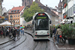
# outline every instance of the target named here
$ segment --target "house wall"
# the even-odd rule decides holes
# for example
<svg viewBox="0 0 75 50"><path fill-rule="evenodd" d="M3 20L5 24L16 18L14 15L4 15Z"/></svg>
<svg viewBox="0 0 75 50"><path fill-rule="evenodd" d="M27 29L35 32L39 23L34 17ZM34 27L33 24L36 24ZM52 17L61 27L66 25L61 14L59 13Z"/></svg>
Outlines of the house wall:
<svg viewBox="0 0 75 50"><path fill-rule="evenodd" d="M55 16L57 17L54 16L51 16L52 25L56 25L55 26L59 24L58 22L59 18L60 17Z"/></svg>
<svg viewBox="0 0 75 50"><path fill-rule="evenodd" d="M7 12L6 8L4 7L3 6L2 15Z"/></svg>
<svg viewBox="0 0 75 50"><path fill-rule="evenodd" d="M67 6L64 8L63 8L62 12L63 10L63 19L65 14L66 15L68 16L66 17L72 17L72 16L74 13L74 2L75 0L67 0L66 4L67 2Z"/></svg>
<svg viewBox="0 0 75 50"><path fill-rule="evenodd" d="M2 0L0 0L0 16L2 16Z"/></svg>
<svg viewBox="0 0 75 50"><path fill-rule="evenodd" d="M24 17L21 17L20 20L20 25L25 25L26 24L26 20L25 22Z"/></svg>
<svg viewBox="0 0 75 50"><path fill-rule="evenodd" d="M11 22L10 16L12 15L12 21L13 19L12 23L14 23L15 20L15 25L20 25L20 14L19 13L17 14L10 14L8 15L9 19L9 22Z"/></svg>

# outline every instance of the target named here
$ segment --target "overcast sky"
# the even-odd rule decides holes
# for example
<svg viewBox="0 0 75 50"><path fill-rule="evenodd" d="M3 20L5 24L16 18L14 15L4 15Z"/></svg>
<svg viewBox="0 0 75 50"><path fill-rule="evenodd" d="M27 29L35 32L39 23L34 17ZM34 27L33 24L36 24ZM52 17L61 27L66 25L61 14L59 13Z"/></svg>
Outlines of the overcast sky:
<svg viewBox="0 0 75 50"><path fill-rule="evenodd" d="M12 9L13 5L14 7L18 6L22 6L22 0L4 0L2 4L2 6L6 8L7 10ZM56 8L54 7L57 6L59 2L59 0L40 0L42 4L47 5L48 5L48 7Z"/></svg>

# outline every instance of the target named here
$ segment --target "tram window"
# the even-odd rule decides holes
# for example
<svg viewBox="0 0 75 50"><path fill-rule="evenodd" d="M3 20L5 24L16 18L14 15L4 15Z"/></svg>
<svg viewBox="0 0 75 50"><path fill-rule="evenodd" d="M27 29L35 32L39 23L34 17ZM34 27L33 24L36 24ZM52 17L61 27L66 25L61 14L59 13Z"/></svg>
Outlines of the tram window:
<svg viewBox="0 0 75 50"><path fill-rule="evenodd" d="M48 30L48 20L46 19L39 19L37 20L36 20L35 24L36 30Z"/></svg>

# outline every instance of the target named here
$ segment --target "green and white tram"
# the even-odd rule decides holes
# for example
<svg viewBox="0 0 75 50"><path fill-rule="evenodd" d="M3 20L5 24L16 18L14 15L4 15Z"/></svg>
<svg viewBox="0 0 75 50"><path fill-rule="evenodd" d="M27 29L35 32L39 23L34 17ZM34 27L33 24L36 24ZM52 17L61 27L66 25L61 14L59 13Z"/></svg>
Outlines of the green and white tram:
<svg viewBox="0 0 75 50"><path fill-rule="evenodd" d="M48 13L45 12L41 13L37 12L33 17L33 23L32 21L34 33L33 35L33 39L36 40L49 40L50 38L50 26L51 22L50 17L48 14Z"/></svg>

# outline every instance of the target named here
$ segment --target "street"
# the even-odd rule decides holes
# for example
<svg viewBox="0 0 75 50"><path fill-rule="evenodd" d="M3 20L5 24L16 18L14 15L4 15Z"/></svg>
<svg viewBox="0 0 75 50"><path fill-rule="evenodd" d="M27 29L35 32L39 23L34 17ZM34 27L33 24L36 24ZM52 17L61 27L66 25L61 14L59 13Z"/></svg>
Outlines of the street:
<svg viewBox="0 0 75 50"><path fill-rule="evenodd" d="M74 48L72 46L71 48L67 47L68 48L64 47L58 46L54 44L52 40L48 41L34 41L33 39L33 35L31 34L33 34L31 30L25 30L25 32L29 32L30 33L25 33L23 36L22 33L20 37L22 37L20 39L15 41L11 41L2 45L0 45L0 50L74 50ZM31 35L32 35L32 36L31 37Z"/></svg>
<svg viewBox="0 0 75 50"><path fill-rule="evenodd" d="M62 48L58 48L61 46L57 47L58 46L54 44L52 40L48 41L34 41L32 36L30 34L26 33L23 35L21 33L21 38L20 39L15 41L11 41L2 45L0 45L0 50L74 50L74 48L64 48L66 47ZM29 31L28 29L28 32L31 32L32 35L32 31ZM25 31L27 32L27 30Z"/></svg>
<svg viewBox="0 0 75 50"><path fill-rule="evenodd" d="M54 42L46 41L33 41L33 37L28 34L24 33L26 34L21 36L23 37L19 38L21 39L16 41L11 41L8 43L0 46L0 50L56 50L56 48L53 43Z"/></svg>
<svg viewBox="0 0 75 50"><path fill-rule="evenodd" d="M26 41L17 47L11 50L56 50L56 48L53 43L54 42L46 41L33 41L33 37L27 34L25 34L27 38L26 37Z"/></svg>

